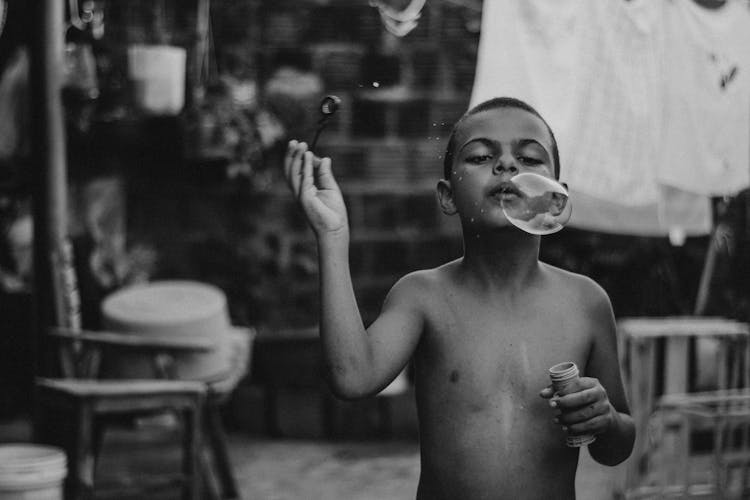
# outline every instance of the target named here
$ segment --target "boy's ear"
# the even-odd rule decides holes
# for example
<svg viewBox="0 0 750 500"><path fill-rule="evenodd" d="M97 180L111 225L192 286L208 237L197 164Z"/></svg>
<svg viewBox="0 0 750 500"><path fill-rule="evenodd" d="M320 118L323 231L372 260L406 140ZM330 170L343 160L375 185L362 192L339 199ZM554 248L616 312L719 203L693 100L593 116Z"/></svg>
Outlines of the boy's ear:
<svg viewBox="0 0 750 500"><path fill-rule="evenodd" d="M450 181L444 179L440 179L437 185L437 196L442 212L447 215L455 215L457 211L453 195L452 187Z"/></svg>

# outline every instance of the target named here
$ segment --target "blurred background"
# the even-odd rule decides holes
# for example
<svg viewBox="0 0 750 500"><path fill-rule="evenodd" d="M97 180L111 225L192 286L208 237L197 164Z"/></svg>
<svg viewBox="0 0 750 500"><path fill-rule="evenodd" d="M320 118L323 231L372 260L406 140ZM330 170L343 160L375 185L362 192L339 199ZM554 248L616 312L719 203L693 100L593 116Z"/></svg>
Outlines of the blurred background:
<svg viewBox="0 0 750 500"><path fill-rule="evenodd" d="M542 261L593 277L609 293L621 328L621 358L641 440L628 464L608 472L583 459L580 498L662 498L668 492L706 498L747 498L749 410L742 391L748 378L747 323L750 312L750 218L750 3L745 0L605 0L573 2L502 0L280 0L81 0L32 2L3 0L0 47L0 403L0 442L31 442L39 405L36 376L65 379L48 327L99 332L121 324L101 305L115 294L138 285L166 283L209 285L218 305L204 313L247 331L241 362L217 405L237 492L216 487L219 496L246 498L413 498L418 474L417 427L409 367L384 394L354 403L334 400L321 379L317 334L318 283L315 241L283 180L282 158L289 139L313 140L322 97L335 94L342 102L318 140L316 153L329 157L346 199L352 232L351 265L357 298L366 324L375 318L387 291L403 274L458 258L462 253L459 221L441 215L434 198L446 141L453 124L470 105L493 95L514 95L530 102L548 119L561 144L563 180L570 184L574 215L567 229L542 239ZM137 492L146 465L162 460L149 444L173 443L174 421L143 418L106 435L94 490L111 498L153 498L168 491ZM719 417L733 415L727 440L710 430ZM741 467L720 465L719 451L727 446ZM44 95L59 95L59 119L50 100ZM146 439L128 437L133 428L145 430ZM44 198L64 191L62 205ZM726 390L733 390L732 409L727 411Z"/></svg>

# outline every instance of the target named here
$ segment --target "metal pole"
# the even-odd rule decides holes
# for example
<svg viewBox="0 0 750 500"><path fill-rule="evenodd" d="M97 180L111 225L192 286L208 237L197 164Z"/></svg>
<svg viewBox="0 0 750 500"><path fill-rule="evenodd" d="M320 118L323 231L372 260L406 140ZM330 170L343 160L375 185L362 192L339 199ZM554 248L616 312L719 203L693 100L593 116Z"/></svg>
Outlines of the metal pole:
<svg viewBox="0 0 750 500"><path fill-rule="evenodd" d="M33 205L34 227L34 285L35 327L33 348L34 372L36 376L49 376L54 368L47 347L46 334L48 327L55 323L55 296L52 257L55 250L61 248L67 232L67 180L65 123L61 95L64 48L64 29L63 0L33 0L34 8L30 10L28 31L30 35L30 88L32 161L34 172Z"/></svg>
<svg viewBox="0 0 750 500"><path fill-rule="evenodd" d="M205 90L205 86L209 78L210 48L210 0L197 0L196 7L196 37L194 45L194 57L193 62L194 66L188 84L191 91L187 94L190 101L186 104L189 106L197 104L202 100Z"/></svg>

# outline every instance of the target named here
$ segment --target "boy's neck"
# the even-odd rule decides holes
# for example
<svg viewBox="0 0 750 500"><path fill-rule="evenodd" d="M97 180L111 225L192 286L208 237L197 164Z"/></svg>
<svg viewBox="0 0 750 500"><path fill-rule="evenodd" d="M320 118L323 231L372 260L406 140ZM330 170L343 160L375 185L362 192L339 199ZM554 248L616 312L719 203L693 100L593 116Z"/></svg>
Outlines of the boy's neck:
<svg viewBox="0 0 750 500"><path fill-rule="evenodd" d="M463 265L471 278L488 287L494 287L523 286L525 282L537 268L539 260L540 237L520 232L514 228L503 228L490 232L468 234L464 232L464 250Z"/></svg>

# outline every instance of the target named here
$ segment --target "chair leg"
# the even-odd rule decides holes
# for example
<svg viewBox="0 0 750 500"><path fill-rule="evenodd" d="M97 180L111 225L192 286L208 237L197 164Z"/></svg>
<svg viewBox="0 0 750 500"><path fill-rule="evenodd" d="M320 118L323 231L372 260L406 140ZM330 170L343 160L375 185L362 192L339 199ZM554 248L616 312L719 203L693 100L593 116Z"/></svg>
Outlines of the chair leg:
<svg viewBox="0 0 750 500"><path fill-rule="evenodd" d="M68 454L69 458L69 473L66 488L66 500L89 500L94 498L94 456L92 439L93 435L93 413L91 407L85 403L80 403L76 416L76 427L74 440L72 448Z"/></svg>
<svg viewBox="0 0 750 500"><path fill-rule="evenodd" d="M214 460L216 465L222 492L222 498L229 499L234 499L238 498L237 487L233 472L226 442L226 437L223 428L218 404L209 402L206 406L206 427Z"/></svg>
<svg viewBox="0 0 750 500"><path fill-rule="evenodd" d="M183 412L183 452L182 471L185 478L185 483L183 491L183 500L198 500L201 498L200 463L201 422L200 408L198 405Z"/></svg>
<svg viewBox="0 0 750 500"><path fill-rule="evenodd" d="M205 448L200 454L200 470L202 490L203 497L207 500L222 500L221 488L214 472L214 468L210 453Z"/></svg>

